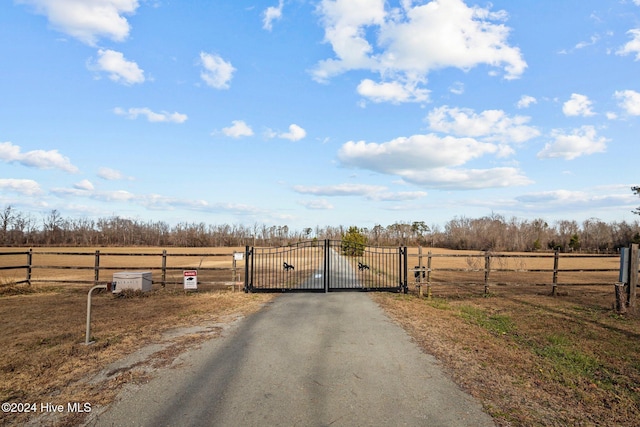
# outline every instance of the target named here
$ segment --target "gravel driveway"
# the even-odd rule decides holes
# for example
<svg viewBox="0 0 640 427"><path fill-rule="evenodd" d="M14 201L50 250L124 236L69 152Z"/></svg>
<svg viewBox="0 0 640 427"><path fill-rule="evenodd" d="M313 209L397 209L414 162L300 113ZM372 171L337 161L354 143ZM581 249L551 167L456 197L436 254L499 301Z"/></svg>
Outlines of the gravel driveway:
<svg viewBox="0 0 640 427"><path fill-rule="evenodd" d="M89 425L106 426L415 426L494 426L492 419L482 411L481 405L445 377L434 358L421 352L402 329L391 321L365 292L342 292L325 294L290 293L279 296L261 310L234 325L223 337L206 341L201 347L182 354L180 366L159 371L149 383L126 390L109 409L92 420Z"/></svg>

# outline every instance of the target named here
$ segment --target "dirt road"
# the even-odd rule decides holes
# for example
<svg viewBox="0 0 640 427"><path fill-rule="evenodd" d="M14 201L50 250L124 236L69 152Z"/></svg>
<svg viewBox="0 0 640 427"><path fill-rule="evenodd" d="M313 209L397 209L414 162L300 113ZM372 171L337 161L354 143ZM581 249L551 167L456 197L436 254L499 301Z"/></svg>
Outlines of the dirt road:
<svg viewBox="0 0 640 427"><path fill-rule="evenodd" d="M225 336L205 342L201 347L182 355L179 366L161 371L147 384L126 390L108 410L92 418L89 425L106 426L277 426L398 426L494 426L492 419L482 411L481 406L444 376L435 360L418 349L400 327L390 321L366 293L342 293L314 294L294 293L281 295L260 311L233 326Z"/></svg>

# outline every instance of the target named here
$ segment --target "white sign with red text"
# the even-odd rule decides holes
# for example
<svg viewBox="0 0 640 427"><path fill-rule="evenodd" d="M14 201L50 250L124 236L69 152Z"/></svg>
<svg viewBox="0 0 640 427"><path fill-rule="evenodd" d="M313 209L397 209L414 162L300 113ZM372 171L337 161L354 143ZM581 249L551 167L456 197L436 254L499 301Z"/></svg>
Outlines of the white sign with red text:
<svg viewBox="0 0 640 427"><path fill-rule="evenodd" d="M183 273L184 285L184 289L187 290L197 290L197 270L184 270Z"/></svg>

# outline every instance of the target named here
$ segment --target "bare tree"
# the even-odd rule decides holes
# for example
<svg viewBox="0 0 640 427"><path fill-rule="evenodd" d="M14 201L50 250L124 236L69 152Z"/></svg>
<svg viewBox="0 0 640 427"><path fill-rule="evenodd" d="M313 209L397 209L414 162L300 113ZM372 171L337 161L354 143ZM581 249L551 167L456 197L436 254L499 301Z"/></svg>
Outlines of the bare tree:
<svg viewBox="0 0 640 427"><path fill-rule="evenodd" d="M0 236L0 240L3 244L7 244L9 226L14 218L14 214L13 209L11 205L7 205L1 213L0 211L0 225L1 229L0 230L2 234Z"/></svg>
<svg viewBox="0 0 640 427"><path fill-rule="evenodd" d="M53 208L49 213L43 220L44 230L44 236L46 244L60 244L62 227L64 221L59 211Z"/></svg>

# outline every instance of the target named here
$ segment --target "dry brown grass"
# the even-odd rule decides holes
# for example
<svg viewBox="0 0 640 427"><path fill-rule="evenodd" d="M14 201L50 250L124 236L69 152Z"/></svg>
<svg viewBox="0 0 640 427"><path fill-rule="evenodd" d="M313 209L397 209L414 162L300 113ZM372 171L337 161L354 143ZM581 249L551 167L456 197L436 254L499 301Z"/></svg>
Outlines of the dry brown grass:
<svg viewBox="0 0 640 427"><path fill-rule="evenodd" d="M147 373L155 367L170 363L181 351L216 333L216 328L211 329L211 333L192 333L167 339L163 332L182 326L207 325L224 322L256 310L272 296L264 295L225 292L185 293L180 291L156 290L146 294L117 297L105 292L94 295L92 313L92 335L96 344L84 346L86 311L87 289L75 287L34 287L25 295L14 290L27 285L4 287L11 290L0 297L0 316L3 320L3 330L0 336L0 402L61 404L66 406L68 402L90 402L93 408L112 402L122 384L145 380ZM147 344L163 342L165 346L144 362L144 369L137 369L133 366L107 373L101 381L91 383L89 379L110 363L118 360ZM33 418L33 414L9 414L1 413L0 425L20 425ZM63 418L49 420L44 424L75 425L81 423L84 414L64 414Z"/></svg>
<svg viewBox="0 0 640 427"><path fill-rule="evenodd" d="M533 286L494 286L486 296L482 285L434 285L432 299L418 298L415 293L408 295L378 294L372 297L411 334L424 351L438 358L458 384L482 401L486 409L501 426L638 426L640 418L640 322L638 318L618 316L611 308L614 287L567 287L562 296L550 297L549 287Z"/></svg>

